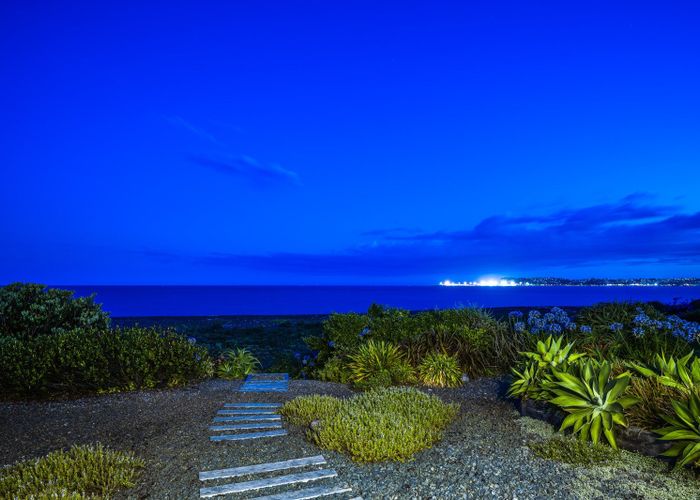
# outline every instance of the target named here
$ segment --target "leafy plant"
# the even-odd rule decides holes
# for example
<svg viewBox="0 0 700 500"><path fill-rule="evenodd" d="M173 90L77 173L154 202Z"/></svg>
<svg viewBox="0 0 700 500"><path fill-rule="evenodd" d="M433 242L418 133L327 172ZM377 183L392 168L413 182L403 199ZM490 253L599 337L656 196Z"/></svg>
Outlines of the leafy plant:
<svg viewBox="0 0 700 500"><path fill-rule="evenodd" d="M225 361L220 364L217 370L218 377L226 379L240 379L253 372L260 366L260 362L251 352L244 348L238 348L234 350L228 350L224 352L224 357Z"/></svg>
<svg viewBox="0 0 700 500"><path fill-rule="evenodd" d="M419 379L424 385L440 387L456 387L461 385L461 371L456 357L447 354L443 352L433 352L425 356L418 368Z"/></svg>
<svg viewBox="0 0 700 500"><path fill-rule="evenodd" d="M566 369L569 365L578 361L586 354L572 352L574 343L568 343L562 348L563 336L556 338L550 335L544 340L537 340L536 351L524 352L520 354L526 358L524 366L519 370L513 367L512 372L515 378L508 391L508 395L514 397L529 398L539 400L548 399L550 394L548 390L553 369Z"/></svg>
<svg viewBox="0 0 700 500"><path fill-rule="evenodd" d="M49 288L43 285L27 283L15 283L0 288L0 336L11 337L27 340L43 335L52 335L76 329L106 329L109 325L109 315L101 310L101 305L94 302L94 296L74 298L73 291Z"/></svg>
<svg viewBox="0 0 700 500"><path fill-rule="evenodd" d="M75 445L67 451L55 451L39 459L25 461L0 470L0 498L67 498L76 499L99 498L110 498L119 490L132 487L145 463L132 454L108 450L101 444L84 446Z"/></svg>
<svg viewBox="0 0 700 500"><path fill-rule="evenodd" d="M360 346L356 352L349 357L350 381L358 387L363 388L382 387L413 382L415 377L412 368L405 358L398 346L382 341L369 340L368 342Z"/></svg>
<svg viewBox="0 0 700 500"><path fill-rule="evenodd" d="M700 358L696 357L691 353L679 359L675 359L671 356L667 358L664 353L656 354L652 367L648 367L638 363L629 363L633 368L646 377L655 377L663 384L688 394L700 387Z"/></svg>
<svg viewBox="0 0 700 500"><path fill-rule="evenodd" d="M282 408L281 413L295 423L306 426L313 420L318 420L318 425L307 432L308 438L322 448L346 453L354 460L360 462L374 462L388 460L406 461L410 459L416 452L429 447L440 439L444 430L457 414L458 405L444 403L438 398L413 389L405 388L390 388L369 391L345 400L324 396L311 396L296 398Z"/></svg>
<svg viewBox="0 0 700 500"><path fill-rule="evenodd" d="M91 392L111 392L163 386L175 386L211 376L213 368L206 349L198 346L176 332L151 328L130 328L107 330L89 330L77 329L21 340L11 337L0 337L0 390L0 394L7 396L41 396L52 394Z"/></svg>
<svg viewBox="0 0 700 500"><path fill-rule="evenodd" d="M672 404L674 411L674 415L664 415L663 417L669 425L657 431L661 440L670 441L677 441L670 449L663 453L664 456L678 457L678 465L700 465L700 396L695 392L690 392L686 404L674 400Z"/></svg>
<svg viewBox="0 0 700 500"><path fill-rule="evenodd" d="M627 426L627 421L623 411L638 402L636 398L624 394L630 380L630 373L624 373L616 377L611 377L611 363L604 361L600 363L590 360L580 365L570 365L570 372L553 369L550 390L555 397L549 401L570 414L564 419L560 431L572 427L582 440L592 440L594 444L599 443L601 432L613 448L617 449L614 433L614 425Z"/></svg>
<svg viewBox="0 0 700 500"><path fill-rule="evenodd" d="M314 375L318 380L331 382L348 383L350 378L350 373L344 361L339 357L333 357L326 362L321 368L317 369Z"/></svg>

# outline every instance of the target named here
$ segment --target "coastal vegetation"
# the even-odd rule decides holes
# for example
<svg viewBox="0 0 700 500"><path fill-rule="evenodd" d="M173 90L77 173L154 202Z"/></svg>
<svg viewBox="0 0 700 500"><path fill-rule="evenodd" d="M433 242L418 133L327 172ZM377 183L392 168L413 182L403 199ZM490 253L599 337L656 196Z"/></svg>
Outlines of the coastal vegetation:
<svg viewBox="0 0 700 500"><path fill-rule="evenodd" d="M212 376L213 364L206 349L174 331L155 328L110 328L108 315L91 298L74 298L70 292L46 288L40 285L13 284L0 289L0 366L0 395L6 397L42 397L74 393L103 393L160 387L174 387Z"/></svg>
<svg viewBox="0 0 700 500"><path fill-rule="evenodd" d="M410 388L374 389L347 399L342 399L326 396L310 396L296 398L282 408L281 413L297 425L308 426L307 437L321 448L347 453L354 460L360 462L372 462L390 460L402 461L409 460L416 452L429 447L441 438L444 430L455 417L458 411L458 405L444 403L438 398Z"/></svg>
<svg viewBox="0 0 700 500"><path fill-rule="evenodd" d="M133 487L141 469L144 465L143 461L128 453L114 451L98 445L73 446L67 451L56 451L38 459L24 461L0 470L0 498L60 498L81 499L110 498L119 490Z"/></svg>

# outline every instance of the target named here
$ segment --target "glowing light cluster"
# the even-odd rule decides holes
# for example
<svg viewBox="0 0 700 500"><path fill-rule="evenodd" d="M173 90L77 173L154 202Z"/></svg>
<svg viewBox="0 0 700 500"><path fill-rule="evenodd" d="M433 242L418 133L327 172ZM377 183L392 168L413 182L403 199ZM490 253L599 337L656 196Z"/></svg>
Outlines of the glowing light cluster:
<svg viewBox="0 0 700 500"><path fill-rule="evenodd" d="M445 280L440 282L439 285L448 287L471 286L499 287L519 286L519 284L512 280L500 279L482 279L477 281L471 281L453 282L450 280Z"/></svg>

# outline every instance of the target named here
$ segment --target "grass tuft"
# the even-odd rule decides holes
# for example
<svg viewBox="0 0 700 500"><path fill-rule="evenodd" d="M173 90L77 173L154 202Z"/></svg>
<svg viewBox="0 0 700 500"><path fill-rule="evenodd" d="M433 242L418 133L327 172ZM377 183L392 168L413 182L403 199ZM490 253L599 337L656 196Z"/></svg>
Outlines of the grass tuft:
<svg viewBox="0 0 700 500"><path fill-rule="evenodd" d="M83 446L75 445L67 451L56 451L38 459L25 461L0 469L0 498L68 498L73 499L96 498L110 498L117 490L133 487L144 462L130 453L119 452L106 449L100 444Z"/></svg>

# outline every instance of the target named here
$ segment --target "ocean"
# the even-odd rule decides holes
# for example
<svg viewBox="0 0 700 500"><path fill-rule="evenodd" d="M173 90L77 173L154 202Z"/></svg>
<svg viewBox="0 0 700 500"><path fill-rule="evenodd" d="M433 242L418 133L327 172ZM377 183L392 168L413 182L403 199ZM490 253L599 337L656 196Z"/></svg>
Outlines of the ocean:
<svg viewBox="0 0 700 500"><path fill-rule="evenodd" d="M657 301L669 303L700 299L700 287L630 287L581 286L559 287L553 286L531 287L452 287L430 286L82 286L61 285L56 287L74 290L79 297L96 293L96 300L114 317L268 315L292 315L325 314L333 312L364 312L373 303L413 310L421 310L472 305L486 307L515 307L582 306L605 301Z"/></svg>

